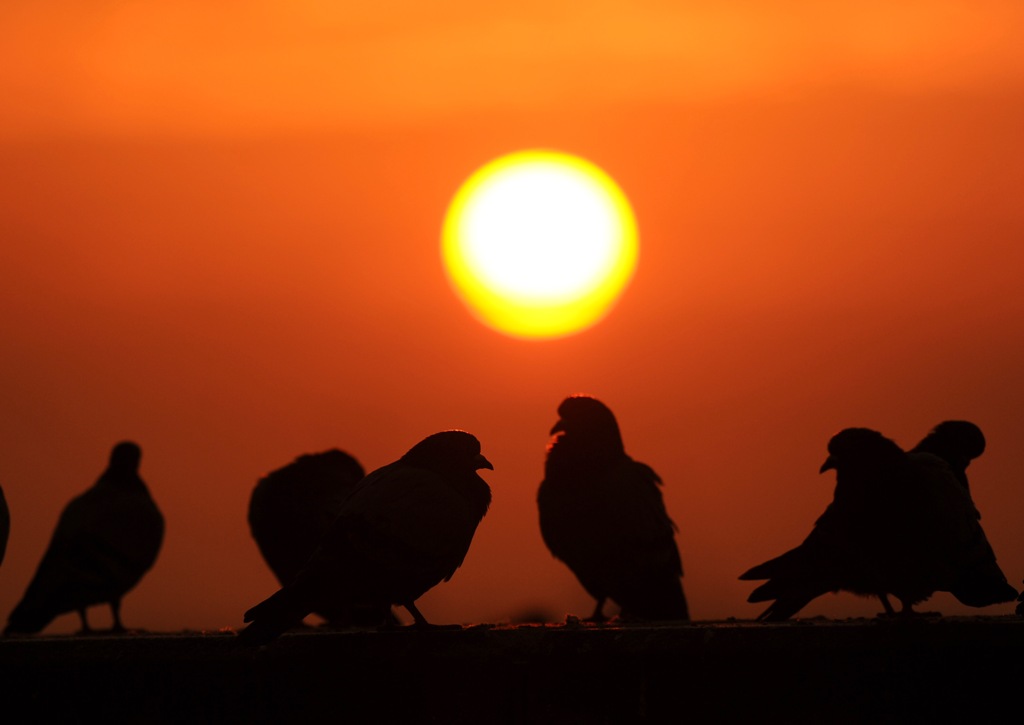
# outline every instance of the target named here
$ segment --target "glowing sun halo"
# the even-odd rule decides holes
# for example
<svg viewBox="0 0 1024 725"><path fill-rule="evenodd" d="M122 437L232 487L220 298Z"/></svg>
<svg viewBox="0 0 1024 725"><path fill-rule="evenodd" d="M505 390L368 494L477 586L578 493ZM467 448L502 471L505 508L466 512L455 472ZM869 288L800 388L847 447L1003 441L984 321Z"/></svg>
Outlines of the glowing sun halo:
<svg viewBox="0 0 1024 725"><path fill-rule="evenodd" d="M635 220L626 197L612 179L594 164L573 155L550 151L523 151L499 158L478 170L460 187L447 212L442 233L442 257L451 282L471 310L486 324L507 334L525 338L547 338L567 335L591 326L603 318L631 278L636 264L638 243Z"/></svg>

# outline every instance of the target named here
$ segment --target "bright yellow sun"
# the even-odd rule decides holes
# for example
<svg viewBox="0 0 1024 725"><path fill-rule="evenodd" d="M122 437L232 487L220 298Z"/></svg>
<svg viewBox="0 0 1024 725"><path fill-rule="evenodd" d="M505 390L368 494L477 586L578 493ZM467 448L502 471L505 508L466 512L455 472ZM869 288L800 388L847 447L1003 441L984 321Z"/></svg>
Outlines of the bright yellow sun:
<svg viewBox="0 0 1024 725"><path fill-rule="evenodd" d="M509 335L525 338L547 338L567 335L591 326L603 318L633 276L638 253L638 240L635 218L624 194L610 177L595 165L577 156L551 151L533 150L509 154L482 167L461 186L448 209L442 232L442 254L449 278L470 309L486 324Z"/></svg>

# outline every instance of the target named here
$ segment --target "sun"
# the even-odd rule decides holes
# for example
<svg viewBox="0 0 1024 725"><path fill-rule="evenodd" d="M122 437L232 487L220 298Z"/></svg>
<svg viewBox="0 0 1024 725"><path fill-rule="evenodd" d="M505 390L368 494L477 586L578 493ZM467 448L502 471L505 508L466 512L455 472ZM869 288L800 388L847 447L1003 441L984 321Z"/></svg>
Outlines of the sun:
<svg viewBox="0 0 1024 725"><path fill-rule="evenodd" d="M503 156L481 167L460 187L449 207L442 230L442 256L449 279L470 310L484 323L508 335L523 338L550 338L568 335L590 327L605 317L634 274L638 253L638 237L635 219L627 198L611 177L591 162L567 153L532 149Z"/></svg>

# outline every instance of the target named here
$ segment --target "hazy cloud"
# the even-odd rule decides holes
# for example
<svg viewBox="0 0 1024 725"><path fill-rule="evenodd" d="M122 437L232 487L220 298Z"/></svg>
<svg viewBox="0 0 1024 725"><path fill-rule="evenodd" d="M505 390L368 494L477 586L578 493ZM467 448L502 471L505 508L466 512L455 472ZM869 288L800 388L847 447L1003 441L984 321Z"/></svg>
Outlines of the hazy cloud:
<svg viewBox="0 0 1024 725"><path fill-rule="evenodd" d="M1012 31L1024 26L1024 5L1018 2L772 3L566 2L554 8L535 1L504 9L476 2L415 3L392 0L368 5L311 1L286 3L94 2L85 10L79 3L7 1L0 16L0 90L11 102L0 132L72 128L105 131L256 132L416 121L467 111L643 101L698 101L777 92L836 83L868 84L906 91L1020 84L1024 79L1024 54Z"/></svg>

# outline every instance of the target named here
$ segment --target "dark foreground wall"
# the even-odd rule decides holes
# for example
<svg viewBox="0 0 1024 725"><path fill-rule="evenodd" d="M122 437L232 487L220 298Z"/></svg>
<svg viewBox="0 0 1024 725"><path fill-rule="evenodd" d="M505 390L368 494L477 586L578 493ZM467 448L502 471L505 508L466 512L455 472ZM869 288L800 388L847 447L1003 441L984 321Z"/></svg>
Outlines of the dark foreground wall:
<svg viewBox="0 0 1024 725"><path fill-rule="evenodd" d="M239 648L232 634L132 635L120 637L48 637L0 640L0 722L288 723L317 722L613 723L618 722L977 722L1016 721L1024 711L1024 620L1008 617L949 619L902 622L862 620L764 625L749 623L706 623L668 627L477 627L454 631L370 631L294 633L262 649Z"/></svg>

